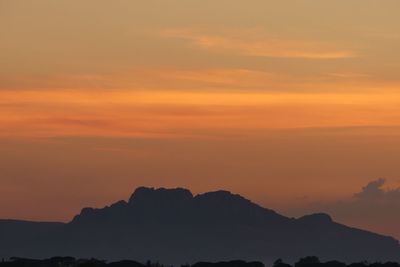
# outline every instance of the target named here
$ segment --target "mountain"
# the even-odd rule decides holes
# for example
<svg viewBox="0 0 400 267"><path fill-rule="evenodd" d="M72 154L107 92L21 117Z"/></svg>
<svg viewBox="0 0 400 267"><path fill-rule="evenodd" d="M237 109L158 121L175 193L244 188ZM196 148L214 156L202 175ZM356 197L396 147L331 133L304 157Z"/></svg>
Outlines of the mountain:
<svg viewBox="0 0 400 267"><path fill-rule="evenodd" d="M269 209L264 208L238 195L225 191L211 192L194 196L190 191L182 188L172 189L158 189L141 187L136 189L128 201L119 201L102 209L85 208L68 223L39 223L4 220L0 222L0 257L6 258L13 256L33 258L42 258L56 256L70 256L85 258L92 257L111 260L130 259L142 261L150 260L173 264L190 263L201 261L219 261L237 259L252 261L257 260L269 263L279 258L290 261L309 255L315 255L324 260L339 260L347 262L362 261L400 261L400 246L398 241L393 238L349 227L335 222L326 214L313 214L296 219L283 216Z"/></svg>

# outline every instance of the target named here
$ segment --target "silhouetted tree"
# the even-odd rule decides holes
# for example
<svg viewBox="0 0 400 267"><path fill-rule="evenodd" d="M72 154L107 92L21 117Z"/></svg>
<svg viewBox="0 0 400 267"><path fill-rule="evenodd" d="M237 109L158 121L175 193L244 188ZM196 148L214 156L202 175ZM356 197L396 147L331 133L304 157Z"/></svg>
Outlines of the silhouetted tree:
<svg viewBox="0 0 400 267"><path fill-rule="evenodd" d="M367 262L360 262L356 263L353 263L347 266L350 267L365 267L369 266Z"/></svg>
<svg viewBox="0 0 400 267"><path fill-rule="evenodd" d="M326 267L344 267L348 266L344 263L339 261L330 261L323 263L323 266Z"/></svg>
<svg viewBox="0 0 400 267"><path fill-rule="evenodd" d="M314 256L307 256L309 257L302 258L297 262L295 263L295 267L318 267L322 264L321 263L318 257Z"/></svg>
<svg viewBox="0 0 400 267"><path fill-rule="evenodd" d="M279 259L275 261L273 265L273 267L293 267L292 265L285 263L284 263L282 259Z"/></svg>
<svg viewBox="0 0 400 267"><path fill-rule="evenodd" d="M40 260L20 258L13 258L8 261L0 261L0 267L164 267L164 265L157 262L153 262L149 261L145 264L140 263L135 261L127 260L109 263L108 264L104 261L94 259L86 260L80 260L70 257L54 257L49 259ZM320 262L318 258L313 256L302 258L293 266L296 267L400 267L399 263L394 262L378 263L380 262L373 263L363 262L353 263L348 265L339 261ZM181 267L264 267L263 263L259 262L249 262L238 260L233 261L219 262L214 263L208 262L200 262L196 263L191 266L188 264L181 265ZM281 258L274 262L273 267L293 267L292 265L283 262Z"/></svg>

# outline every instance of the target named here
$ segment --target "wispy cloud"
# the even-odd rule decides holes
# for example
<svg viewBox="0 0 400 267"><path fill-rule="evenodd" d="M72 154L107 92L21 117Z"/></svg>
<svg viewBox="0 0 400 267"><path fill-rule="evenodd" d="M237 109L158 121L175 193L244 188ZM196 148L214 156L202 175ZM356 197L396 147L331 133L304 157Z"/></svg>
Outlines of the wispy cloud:
<svg viewBox="0 0 400 267"><path fill-rule="evenodd" d="M147 90L138 91L122 90L60 90L22 91L10 90L0 92L0 136L132 136L170 138L168 137L187 136L198 137L204 133L218 135L236 132L248 133L276 129L288 129L314 127L377 126L398 126L400 112L399 105L399 94L384 95L376 94L326 94L286 93L206 91L202 92L163 91Z"/></svg>
<svg viewBox="0 0 400 267"><path fill-rule="evenodd" d="M292 40L272 38L255 38L251 36L247 37L244 35L239 36L225 35L220 35L197 32L189 29L170 29L162 32L163 35L170 38L177 38L186 40L198 48L221 52L228 52L246 56L268 57L275 58L290 58L326 60L331 59L342 59L355 57L357 53L348 49L336 48L329 44L320 42L299 40Z"/></svg>
<svg viewBox="0 0 400 267"><path fill-rule="evenodd" d="M182 89L186 90L195 89L213 89L226 87L230 89L242 88L243 87L249 90L255 87L265 87L270 84L278 85L278 81L287 80L286 76L280 73L242 68L201 68L197 69L189 68L185 69L169 68L154 68L133 69L126 71L114 73L84 74L36 75L27 75L0 77L0 90L19 89L83 89L129 89L133 90L140 89Z"/></svg>
<svg viewBox="0 0 400 267"><path fill-rule="evenodd" d="M4 77L0 77L0 91L19 90L23 91L30 90L68 90L72 89L85 91L89 89L98 90L106 89L111 90L154 90L158 91L165 90L197 91L201 90L212 91L230 90L234 92L239 91L255 91L288 93L289 92L329 92L333 93L344 92L349 93L398 92L400 87L398 81L386 81L377 79L367 74L352 72L338 72L304 73L290 73L280 70L249 68L217 68L213 67L191 68L166 68L155 67L151 68L141 68L115 72L102 73L80 74L36 75L16 75Z"/></svg>

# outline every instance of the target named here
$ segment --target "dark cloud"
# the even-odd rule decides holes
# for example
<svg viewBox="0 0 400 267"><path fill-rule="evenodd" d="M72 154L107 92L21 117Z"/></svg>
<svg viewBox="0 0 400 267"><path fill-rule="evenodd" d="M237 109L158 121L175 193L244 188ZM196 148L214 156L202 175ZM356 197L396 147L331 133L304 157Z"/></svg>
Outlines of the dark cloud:
<svg viewBox="0 0 400 267"><path fill-rule="evenodd" d="M331 214L335 220L342 223L359 227L372 231L392 236L400 239L400 230L398 226L400 223L400 188L393 188L391 189L386 187L386 179L380 178L367 183L359 192L354 193L351 197L332 202L321 202L312 204L304 209L302 209L295 212L299 214L304 213L325 212Z"/></svg>
<svg viewBox="0 0 400 267"><path fill-rule="evenodd" d="M355 194L354 193L353 199L357 201L371 200L388 201L400 201L400 188L386 190L382 188L385 185L386 181L384 178L379 178L379 179L372 181L362 188L362 191Z"/></svg>

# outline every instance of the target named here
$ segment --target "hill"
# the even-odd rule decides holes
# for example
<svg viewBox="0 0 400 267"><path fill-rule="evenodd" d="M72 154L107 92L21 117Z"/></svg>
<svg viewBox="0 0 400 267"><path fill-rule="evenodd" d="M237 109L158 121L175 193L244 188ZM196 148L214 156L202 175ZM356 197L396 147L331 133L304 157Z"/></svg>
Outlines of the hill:
<svg viewBox="0 0 400 267"><path fill-rule="evenodd" d="M313 214L296 219L283 216L271 210L260 206L241 196L225 191L211 192L194 196L190 191L182 188L172 189L139 187L132 195L128 201L119 201L102 209L85 208L69 223L38 223L15 221L0 221L0 256L5 258L13 256L32 258L44 258L56 255L83 258L95 258L111 260L132 259L144 262L149 259L171 264L177 263L207 261L224 261L234 259L253 261L257 260L270 263L279 257L290 262L308 255L315 255L324 260L334 259L346 262L367 261L400 261L400 249L399 242L393 238L350 227L334 222L328 214Z"/></svg>

